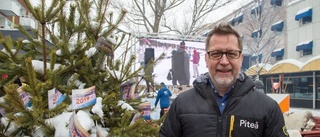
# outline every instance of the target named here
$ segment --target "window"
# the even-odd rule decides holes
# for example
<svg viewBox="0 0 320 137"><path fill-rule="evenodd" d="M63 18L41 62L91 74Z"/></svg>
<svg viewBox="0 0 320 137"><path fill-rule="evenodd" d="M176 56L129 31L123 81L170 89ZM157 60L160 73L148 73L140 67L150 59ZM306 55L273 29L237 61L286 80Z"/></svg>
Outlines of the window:
<svg viewBox="0 0 320 137"><path fill-rule="evenodd" d="M309 17L305 17L301 19L300 20L300 25L302 25L307 24L312 22L312 17L311 16Z"/></svg>
<svg viewBox="0 0 320 137"><path fill-rule="evenodd" d="M282 31L273 31L275 36L280 36L282 33Z"/></svg>
<svg viewBox="0 0 320 137"><path fill-rule="evenodd" d="M317 86L316 90L317 89L316 95L317 93L317 99L319 99L320 97L320 76L319 75L315 77L317 77L316 80L317 83L316 88Z"/></svg>
<svg viewBox="0 0 320 137"><path fill-rule="evenodd" d="M10 27L12 23L10 23L12 22L6 19L5 22L6 20L6 26L9 26Z"/></svg>
<svg viewBox="0 0 320 137"><path fill-rule="evenodd" d="M290 98L299 98L312 99L313 95L313 93L312 86L308 86L313 84L312 76L304 76L302 77L284 77L283 82L286 82L285 85L287 86L286 91L290 94ZM285 81L290 81L288 83Z"/></svg>
<svg viewBox="0 0 320 137"><path fill-rule="evenodd" d="M262 12L261 5L260 6L257 4L253 7L252 7L251 11L251 15L256 16L254 17L259 17L260 16Z"/></svg>
<svg viewBox="0 0 320 137"><path fill-rule="evenodd" d="M241 21L236 21L234 24L234 26L236 26L242 23L242 19Z"/></svg>
<svg viewBox="0 0 320 137"><path fill-rule="evenodd" d="M295 20L300 22L300 25L308 24L308 23L312 22L312 9L311 7L307 7L307 8L300 10L296 13Z"/></svg>
<svg viewBox="0 0 320 137"><path fill-rule="evenodd" d="M282 21L275 22L277 23L272 24L271 29L271 31L278 32L279 32L283 31L284 25L284 21L280 20Z"/></svg>
<svg viewBox="0 0 320 137"><path fill-rule="evenodd" d="M277 56L275 57L276 61L278 61L283 60L283 56Z"/></svg>
<svg viewBox="0 0 320 137"><path fill-rule="evenodd" d="M279 48L281 49L276 49L271 53L271 57L275 57L275 58L277 61L282 60L283 60L284 50L284 48Z"/></svg>
<svg viewBox="0 0 320 137"><path fill-rule="evenodd" d="M257 29L259 30L254 30L251 34L251 36L255 42L258 42L262 36L262 29Z"/></svg>
<svg viewBox="0 0 320 137"><path fill-rule="evenodd" d="M257 55L253 53L253 56L252 54L251 59L254 63L255 64L257 58L258 58L258 62L261 62L262 60L262 53L260 53L257 57Z"/></svg>
<svg viewBox="0 0 320 137"><path fill-rule="evenodd" d="M243 13L241 13L237 15L233 18L228 21L229 24L233 26L236 26L242 23L243 19Z"/></svg>
<svg viewBox="0 0 320 137"><path fill-rule="evenodd" d="M300 56L312 55L313 41L303 41L305 42L300 42L296 47L296 51L299 51L300 52Z"/></svg>
<svg viewBox="0 0 320 137"><path fill-rule="evenodd" d="M280 6L282 6L282 0L270 0L270 4L275 7Z"/></svg>
<svg viewBox="0 0 320 137"><path fill-rule="evenodd" d="M230 25L235 26L235 22L233 21L229 22Z"/></svg>
<svg viewBox="0 0 320 137"><path fill-rule="evenodd" d="M22 7L21 7L20 11L20 15L23 17L27 17L27 14L25 13L27 13L25 9Z"/></svg>
<svg viewBox="0 0 320 137"><path fill-rule="evenodd" d="M306 49L304 50L300 50L300 57L307 56L308 55L312 55L312 49Z"/></svg>

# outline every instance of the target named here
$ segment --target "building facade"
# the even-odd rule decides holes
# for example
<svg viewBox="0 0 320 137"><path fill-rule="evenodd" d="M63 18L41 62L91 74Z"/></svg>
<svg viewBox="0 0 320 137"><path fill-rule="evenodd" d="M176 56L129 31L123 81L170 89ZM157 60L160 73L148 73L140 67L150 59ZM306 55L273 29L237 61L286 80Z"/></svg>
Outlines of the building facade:
<svg viewBox="0 0 320 137"><path fill-rule="evenodd" d="M288 3L286 6L286 23L287 43L284 49L284 59L273 65L263 77L263 78L267 85L266 90L269 91L274 91L273 85L275 80L280 85L278 90L290 94L290 100L291 106L297 107L320 108L320 46L319 48L320 40L320 32L317 30L320 26L320 1L316 0L296 0Z"/></svg>
<svg viewBox="0 0 320 137"><path fill-rule="evenodd" d="M26 35L21 32L18 28L18 25L22 26L30 36L34 39L38 39L36 34L35 33L38 28L38 22L34 19L23 0L1 0L0 3L0 34L4 37L10 36L11 39L16 41L20 38L24 44L28 44L30 40L28 39ZM46 45L50 46L52 45L50 41L46 40ZM0 42L0 50L3 50L4 46ZM26 53L22 50L19 50L18 53L21 54Z"/></svg>
<svg viewBox="0 0 320 137"><path fill-rule="evenodd" d="M231 14L212 24L207 26L203 29L203 33L219 23L225 22L231 25L239 32L242 37L244 48L244 59L242 71L255 78L258 78L264 81L266 93L283 93L290 94L290 105L293 107L320 108L320 31L316 30L320 27L320 1L316 0L257 0L245 5Z"/></svg>
<svg viewBox="0 0 320 137"><path fill-rule="evenodd" d="M21 25L27 29L37 29L37 24L36 22L30 14L26 6L23 1L24 0L1 0L0 9L0 28L1 30L6 29L15 29L16 24L20 24Z"/></svg>
<svg viewBox="0 0 320 137"><path fill-rule="evenodd" d="M275 63L278 60L282 60L284 55L283 49L285 48L286 42L286 29L285 25L286 7L284 1L280 0L265 0L263 1L253 1L245 5L239 9L235 11L229 15L216 22L206 26L202 31L207 32L217 24L222 22L227 23L233 26L240 34L242 38L243 44L244 62L242 66L242 71L246 71L250 66L257 64ZM277 53L278 50L282 51L281 54ZM206 36L206 34L203 35Z"/></svg>

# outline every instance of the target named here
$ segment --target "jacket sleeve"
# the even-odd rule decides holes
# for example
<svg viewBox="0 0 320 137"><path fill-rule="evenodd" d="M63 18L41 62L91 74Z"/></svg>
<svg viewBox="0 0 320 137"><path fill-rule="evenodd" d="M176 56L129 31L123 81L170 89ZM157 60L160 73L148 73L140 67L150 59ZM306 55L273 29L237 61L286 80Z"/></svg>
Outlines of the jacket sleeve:
<svg viewBox="0 0 320 137"><path fill-rule="evenodd" d="M157 106L157 105L162 93L162 90L160 89L157 94L157 96L155 102L155 106Z"/></svg>
<svg viewBox="0 0 320 137"><path fill-rule="evenodd" d="M167 90L170 98L172 95L172 94L170 90L168 88Z"/></svg>
<svg viewBox="0 0 320 137"><path fill-rule="evenodd" d="M265 133L263 137L289 137L289 135L286 128L284 118L281 110L277 102L274 102L273 109L271 113L270 111L270 116L271 117L267 118L265 130Z"/></svg>
<svg viewBox="0 0 320 137"><path fill-rule="evenodd" d="M164 122L160 129L159 134L160 137L181 137L182 135L181 127L179 119L179 112L177 110L178 107L177 106L176 100L174 100L170 107L169 111L168 111Z"/></svg>
<svg viewBox="0 0 320 137"><path fill-rule="evenodd" d="M184 67L183 65L184 69L185 75L188 81L190 80L190 69L189 66L190 68L189 63L190 63L189 59L189 55L186 53L184 53Z"/></svg>

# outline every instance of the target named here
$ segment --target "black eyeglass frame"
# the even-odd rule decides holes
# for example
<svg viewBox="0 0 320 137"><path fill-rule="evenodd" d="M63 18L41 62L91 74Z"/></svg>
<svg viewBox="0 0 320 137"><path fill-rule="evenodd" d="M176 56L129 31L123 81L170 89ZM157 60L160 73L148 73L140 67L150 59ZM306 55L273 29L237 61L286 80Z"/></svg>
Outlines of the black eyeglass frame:
<svg viewBox="0 0 320 137"><path fill-rule="evenodd" d="M225 52L219 51L208 51L207 53L209 58L212 59L217 60L221 59L224 54L225 54L228 59L237 59L241 56L242 51L240 50L230 50ZM212 58L212 56L210 56L210 53L213 53L220 54L220 57L218 58ZM228 57L230 56L234 53L232 52L237 52L240 54L236 57L230 57L232 58Z"/></svg>

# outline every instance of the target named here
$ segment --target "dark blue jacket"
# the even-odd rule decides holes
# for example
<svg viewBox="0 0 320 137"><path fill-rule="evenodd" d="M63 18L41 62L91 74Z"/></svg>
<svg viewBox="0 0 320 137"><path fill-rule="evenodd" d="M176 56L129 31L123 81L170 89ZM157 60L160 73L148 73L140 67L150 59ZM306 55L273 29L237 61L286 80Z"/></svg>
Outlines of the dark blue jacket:
<svg viewBox="0 0 320 137"><path fill-rule="evenodd" d="M158 92L155 103L155 105L156 107L160 98L160 107L163 108L168 108L170 105L170 97L172 96L171 92L166 86L162 86L162 87Z"/></svg>

